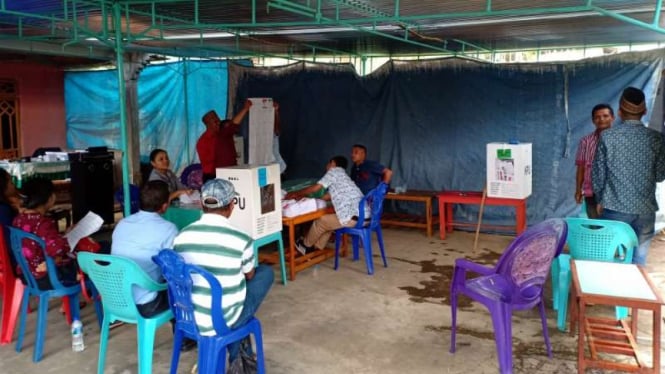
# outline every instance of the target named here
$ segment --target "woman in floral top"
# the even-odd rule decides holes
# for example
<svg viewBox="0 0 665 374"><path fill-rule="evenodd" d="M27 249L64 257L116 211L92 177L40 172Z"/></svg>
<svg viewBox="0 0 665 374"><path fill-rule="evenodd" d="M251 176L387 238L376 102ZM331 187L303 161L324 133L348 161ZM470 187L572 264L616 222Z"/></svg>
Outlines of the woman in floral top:
<svg viewBox="0 0 665 374"><path fill-rule="evenodd" d="M65 285L76 284L78 268L74 255L70 253L70 247L67 240L59 233L56 222L45 214L53 207L56 198L52 181L42 178L35 178L26 182L22 189L24 210L14 218L13 226L41 237L46 245L46 252L54 261L58 271L58 279ZM44 253L38 244L33 241L27 240L23 244L23 254L33 275L37 282L40 289L53 289L48 276ZM20 268L17 273L21 273Z"/></svg>

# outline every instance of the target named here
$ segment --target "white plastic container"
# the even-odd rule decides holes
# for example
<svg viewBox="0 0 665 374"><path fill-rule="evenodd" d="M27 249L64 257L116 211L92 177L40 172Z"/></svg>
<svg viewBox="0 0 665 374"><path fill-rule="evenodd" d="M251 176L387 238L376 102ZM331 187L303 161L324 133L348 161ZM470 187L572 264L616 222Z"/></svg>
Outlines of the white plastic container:
<svg viewBox="0 0 665 374"><path fill-rule="evenodd" d="M83 330L81 320L76 319L72 322L71 326L72 346L72 350L75 352L82 352L85 348L83 337Z"/></svg>

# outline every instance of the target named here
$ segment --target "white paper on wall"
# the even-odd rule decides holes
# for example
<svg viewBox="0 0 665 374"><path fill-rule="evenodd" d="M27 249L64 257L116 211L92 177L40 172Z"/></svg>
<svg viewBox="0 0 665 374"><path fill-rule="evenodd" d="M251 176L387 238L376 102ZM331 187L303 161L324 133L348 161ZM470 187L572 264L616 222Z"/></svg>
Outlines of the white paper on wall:
<svg viewBox="0 0 665 374"><path fill-rule="evenodd" d="M273 151L274 117L274 110L272 98L250 98L252 105L249 111L249 129L248 152L248 164L266 164L275 162Z"/></svg>

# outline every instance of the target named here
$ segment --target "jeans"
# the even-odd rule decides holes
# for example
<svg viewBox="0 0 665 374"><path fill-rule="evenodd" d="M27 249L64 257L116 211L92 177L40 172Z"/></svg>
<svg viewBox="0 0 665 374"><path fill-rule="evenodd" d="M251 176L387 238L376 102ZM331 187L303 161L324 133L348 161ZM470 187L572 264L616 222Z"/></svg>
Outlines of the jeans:
<svg viewBox="0 0 665 374"><path fill-rule="evenodd" d="M634 214L624 213L607 209L604 209L601 214L600 219L605 219L625 222L631 226L637 235L639 244L633 256L633 264L645 265L650 244L655 232L655 213L645 214Z"/></svg>
<svg viewBox="0 0 665 374"><path fill-rule="evenodd" d="M233 329L241 326L247 323L255 314L272 285L274 280L274 272L271 266L263 265L259 265L255 270L254 277L250 280L246 282L246 295L242 311L237 321L230 327ZM229 358L229 363L234 361L236 357L238 357L240 345L240 341L232 343L228 345Z"/></svg>

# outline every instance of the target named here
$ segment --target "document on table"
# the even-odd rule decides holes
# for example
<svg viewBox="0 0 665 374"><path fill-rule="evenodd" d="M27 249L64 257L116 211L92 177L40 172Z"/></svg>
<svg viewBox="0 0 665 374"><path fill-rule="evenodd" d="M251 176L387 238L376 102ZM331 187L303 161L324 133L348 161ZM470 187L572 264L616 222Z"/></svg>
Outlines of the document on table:
<svg viewBox="0 0 665 374"><path fill-rule="evenodd" d="M191 204L200 203L201 198L200 193L199 191L194 191L190 194L183 194L179 196L180 203L183 204Z"/></svg>
<svg viewBox="0 0 665 374"><path fill-rule="evenodd" d="M68 232L64 236L68 241L71 250L73 251L76 246L81 239L90 235L98 231L101 227L104 221L100 216L91 211L90 211Z"/></svg>

